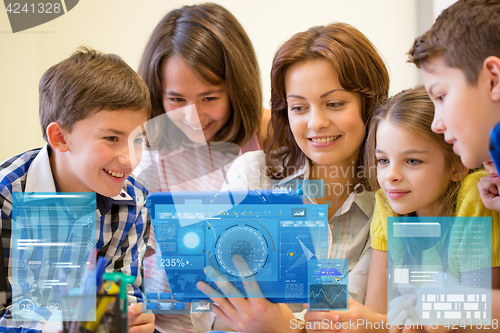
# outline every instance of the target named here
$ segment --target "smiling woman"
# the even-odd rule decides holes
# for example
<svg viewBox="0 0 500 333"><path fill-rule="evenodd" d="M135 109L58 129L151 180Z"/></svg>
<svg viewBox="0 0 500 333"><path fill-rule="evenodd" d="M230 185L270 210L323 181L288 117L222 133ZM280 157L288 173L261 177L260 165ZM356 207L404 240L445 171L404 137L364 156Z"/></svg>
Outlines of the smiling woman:
<svg viewBox="0 0 500 333"><path fill-rule="evenodd" d="M331 25L314 27L304 32L298 33L280 47L274 58L271 75L272 113L270 123L271 137L265 151L246 153L234 162L227 175L229 188L271 189L273 180L317 179L325 182L325 195L321 198L315 198L303 193L308 203L330 203L328 214L328 258L348 259L349 281L349 296L361 302L365 299L367 275L371 252L369 244L369 220L373 211L374 195L365 179L361 176L362 160L362 150L366 135L366 124L370 121L374 106L384 101L388 94L389 78L384 62L371 42L359 31L348 24L336 23ZM301 305L274 304L263 298L225 298L200 281L197 286L214 300L214 313L236 331L253 332L285 332L300 328L305 325L292 325L295 319L291 309L297 310ZM257 283L244 281L247 294L261 293ZM220 290L231 290L230 286L218 284Z"/></svg>
<svg viewBox="0 0 500 333"><path fill-rule="evenodd" d="M285 76L285 85L287 93L288 115L290 128L297 144L301 151L311 159L315 165L336 166L345 170L357 163L358 158L365 134L365 125L362 118L361 105L361 96L357 93L345 90L340 84L337 73L327 60L320 59L301 62L290 66Z"/></svg>

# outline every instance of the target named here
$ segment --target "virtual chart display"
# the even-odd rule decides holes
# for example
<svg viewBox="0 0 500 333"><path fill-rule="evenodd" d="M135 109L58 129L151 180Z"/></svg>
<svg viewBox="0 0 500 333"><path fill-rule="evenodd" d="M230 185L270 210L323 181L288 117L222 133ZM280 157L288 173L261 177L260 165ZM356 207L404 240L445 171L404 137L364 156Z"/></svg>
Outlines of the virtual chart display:
<svg viewBox="0 0 500 333"><path fill-rule="evenodd" d="M314 259L309 261L308 267L309 283L309 299L308 310L313 311L348 310L348 259Z"/></svg>
<svg viewBox="0 0 500 333"><path fill-rule="evenodd" d="M91 269L95 264L96 224L96 193L13 193L12 227L12 282L13 304L12 310L13 320L87 320L95 317L96 278L91 275ZM70 297L77 301L71 302Z"/></svg>
<svg viewBox="0 0 500 333"><path fill-rule="evenodd" d="M242 286L241 281L250 280L258 282L264 297L276 302L304 303L308 301L308 262L316 258L326 258L328 246L328 205L305 205L299 196L287 194L278 195L274 193L246 193L244 198L231 195L217 195L213 193L153 193L147 200L155 230L157 245L161 251L161 258L157 257L158 268L166 270L173 299L180 301L189 301L208 298L196 288L197 281L205 281L215 288L214 280L230 280L237 286L238 292L226 297L256 297L262 295L247 295ZM206 275L203 270L206 266L213 267L212 272ZM244 270L238 261L246 264ZM161 304L149 306L161 308Z"/></svg>

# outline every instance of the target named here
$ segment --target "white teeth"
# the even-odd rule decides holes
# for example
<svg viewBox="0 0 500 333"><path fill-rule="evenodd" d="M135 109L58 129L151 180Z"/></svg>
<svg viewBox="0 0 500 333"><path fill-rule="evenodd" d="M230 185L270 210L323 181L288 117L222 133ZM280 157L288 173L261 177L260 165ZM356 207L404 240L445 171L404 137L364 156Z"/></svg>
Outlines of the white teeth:
<svg viewBox="0 0 500 333"><path fill-rule="evenodd" d="M325 143L330 142L339 138L340 138L340 135L335 136L326 138L312 138L311 140L316 143Z"/></svg>
<svg viewBox="0 0 500 333"><path fill-rule="evenodd" d="M199 131L207 127L210 123L206 125L201 127L196 127L188 126L192 128L190 129L196 130L194 131Z"/></svg>
<svg viewBox="0 0 500 333"><path fill-rule="evenodd" d="M109 174L115 177L120 178L124 177L125 173L112 171L110 170L104 169L104 171L105 171Z"/></svg>

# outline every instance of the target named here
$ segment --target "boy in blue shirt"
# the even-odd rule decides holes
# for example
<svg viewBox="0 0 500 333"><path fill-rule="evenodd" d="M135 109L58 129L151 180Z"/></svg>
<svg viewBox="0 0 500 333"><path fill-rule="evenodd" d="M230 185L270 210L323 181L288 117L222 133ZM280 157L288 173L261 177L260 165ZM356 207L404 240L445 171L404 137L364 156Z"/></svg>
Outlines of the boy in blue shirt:
<svg viewBox="0 0 500 333"><path fill-rule="evenodd" d="M460 156L464 165L469 168L479 167L483 163L488 164L491 159L489 152L489 132L500 120L500 0L460 0L443 11L429 31L416 39L409 53L411 62L421 69L426 89L435 106L435 113L432 125L433 132L444 134L445 140L452 145L454 152ZM491 177L484 177L479 185L483 199L488 196L491 201L500 194ZM492 290L492 317L497 325L490 328L499 330L498 321L500 317L500 290ZM492 268L492 287L497 289L500 283L495 276L499 276L497 268ZM470 326L466 329L474 331L475 326Z"/></svg>
<svg viewBox="0 0 500 333"><path fill-rule="evenodd" d="M130 332L152 332L154 328L154 315L142 313L140 285L142 281L138 260L140 251L144 248L149 236L150 222L145 205L146 189L131 176L132 169L140 162L143 134L140 126L149 119L151 110L148 88L142 79L118 56L83 48L67 59L55 65L45 72L41 79L39 88L40 96L39 114L44 138L48 143L43 148L31 150L0 163L0 222L5 265L9 270L9 278L12 277L12 252L18 250L12 248L11 229L12 207L12 192L96 192L97 204L96 216L97 256L106 257L108 264L106 271L116 271L135 276L136 280L128 291L129 302L133 304L129 309L129 322Z"/></svg>
<svg viewBox="0 0 500 333"><path fill-rule="evenodd" d="M446 141L453 145L454 152L460 156L464 165L469 168L474 168L491 159L489 153L489 132L500 120L500 0L460 0L442 12L430 30L416 39L410 53L410 61L421 68L425 86L435 106L435 114L432 126L434 132L444 134Z"/></svg>

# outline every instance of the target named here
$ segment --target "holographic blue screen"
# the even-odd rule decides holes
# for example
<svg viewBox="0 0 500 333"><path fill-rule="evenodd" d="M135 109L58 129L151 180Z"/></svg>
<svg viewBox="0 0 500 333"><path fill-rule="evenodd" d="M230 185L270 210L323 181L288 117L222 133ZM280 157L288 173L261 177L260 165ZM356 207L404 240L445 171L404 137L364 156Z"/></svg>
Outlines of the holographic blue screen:
<svg viewBox="0 0 500 333"><path fill-rule="evenodd" d="M308 262L313 258L327 258L328 240L328 205L310 205L302 203L302 198L295 194L279 194L270 192L252 193L199 193L194 192L172 193L167 192L151 194L146 201L154 226L157 245L161 251L157 260L160 269L165 269L174 299L181 301L189 301L208 298L195 287L198 281L205 281L215 288L214 280L228 280L234 283L243 297L251 297L255 295L247 295L242 287L241 280L257 280L264 296L275 302L286 302L299 303L308 301ZM246 262L249 267L241 271L234 263L235 258ZM204 275L203 269L207 266L213 267L217 274ZM225 295L229 297L237 297L237 295Z"/></svg>
<svg viewBox="0 0 500 333"><path fill-rule="evenodd" d="M311 259L308 264L309 288L308 310L313 311L348 310L348 259Z"/></svg>
<svg viewBox="0 0 500 333"><path fill-rule="evenodd" d="M414 325L489 325L491 321L491 217L388 217L388 320L393 324L402 324L404 319L389 315L400 313L400 308L408 294L413 294L416 301L412 310L408 312Z"/></svg>
<svg viewBox="0 0 500 333"><path fill-rule="evenodd" d="M13 320L53 320L62 321L95 319L96 278L90 272L95 263L96 225L96 193L13 193L12 225L12 279L13 305L12 310Z"/></svg>

